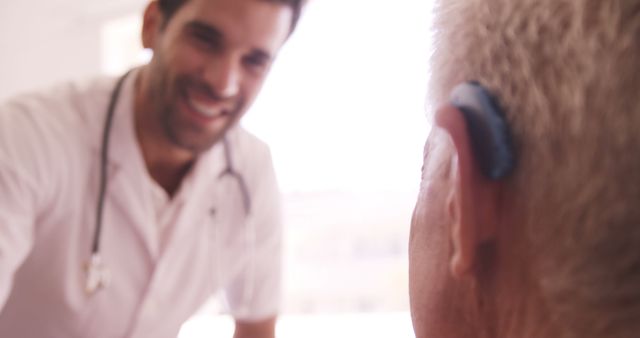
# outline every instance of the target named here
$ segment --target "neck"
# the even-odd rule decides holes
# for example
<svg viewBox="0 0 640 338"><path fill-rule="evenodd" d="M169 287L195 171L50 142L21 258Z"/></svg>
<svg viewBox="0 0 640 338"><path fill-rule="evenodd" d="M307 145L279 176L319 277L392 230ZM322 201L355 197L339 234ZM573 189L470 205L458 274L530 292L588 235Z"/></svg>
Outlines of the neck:
<svg viewBox="0 0 640 338"><path fill-rule="evenodd" d="M540 283L542 271L536 268L535 253L531 252L522 245L522 240L513 236L506 236L500 245L499 252L508 252L508 255L501 255L498 262L499 270L495 274L494 286L484 302L490 304L493 320L496 324L496 332L492 336L498 338L517 337L525 338L546 337L561 337L559 329L543 296ZM517 227L510 226L508 232Z"/></svg>
<svg viewBox="0 0 640 338"><path fill-rule="evenodd" d="M149 175L172 197L178 189L182 180L195 161L195 154L172 143L166 134L161 123L157 109L152 100L151 85L149 77L149 69L147 65L140 70L135 85L135 99L134 103L136 135Z"/></svg>

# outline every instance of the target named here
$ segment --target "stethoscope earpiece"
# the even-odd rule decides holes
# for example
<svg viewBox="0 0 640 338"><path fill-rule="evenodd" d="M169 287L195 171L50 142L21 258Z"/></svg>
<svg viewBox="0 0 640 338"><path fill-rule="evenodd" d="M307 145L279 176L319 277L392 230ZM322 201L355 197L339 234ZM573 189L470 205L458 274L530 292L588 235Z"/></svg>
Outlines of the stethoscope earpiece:
<svg viewBox="0 0 640 338"><path fill-rule="evenodd" d="M473 81L458 85L453 90L450 97L451 104L460 110L465 118L474 156L483 174L491 180L498 180L507 176L514 170L516 163L515 153L510 130L502 110L488 90L483 87L480 83Z"/></svg>

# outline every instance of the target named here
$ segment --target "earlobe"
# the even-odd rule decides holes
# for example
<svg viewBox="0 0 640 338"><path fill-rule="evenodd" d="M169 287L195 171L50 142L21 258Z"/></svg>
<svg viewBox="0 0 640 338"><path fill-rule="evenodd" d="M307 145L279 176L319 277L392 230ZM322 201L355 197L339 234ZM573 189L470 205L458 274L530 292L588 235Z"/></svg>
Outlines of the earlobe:
<svg viewBox="0 0 640 338"><path fill-rule="evenodd" d="M156 37L161 28L161 26L163 23L163 17L158 5L157 1L151 1L147 6L144 13L143 20L142 30L141 34L142 40L142 44L144 48L154 49L155 45Z"/></svg>
<svg viewBox="0 0 640 338"><path fill-rule="evenodd" d="M438 110L435 117L436 127L440 128L448 134L455 150L455 159L453 169L454 189L449 201L452 224L450 231L452 250L450 262L450 269L453 276L460 278L472 272L477 257L476 253L479 246L485 241L493 239L495 235L495 215L497 183L484 177L474 158L466 123L461 111L452 105L447 105Z"/></svg>

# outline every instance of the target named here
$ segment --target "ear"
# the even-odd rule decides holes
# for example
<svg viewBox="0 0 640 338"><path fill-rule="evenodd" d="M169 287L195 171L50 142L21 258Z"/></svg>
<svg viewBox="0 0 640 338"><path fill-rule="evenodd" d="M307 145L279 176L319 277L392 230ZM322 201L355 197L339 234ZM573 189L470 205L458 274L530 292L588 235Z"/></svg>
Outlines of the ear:
<svg viewBox="0 0 640 338"><path fill-rule="evenodd" d="M455 189L450 201L450 207L453 214L453 223L451 231L452 254L450 264L452 274L456 277L462 277L472 272L477 256L477 250L481 244L495 238L496 230L496 213L499 182L489 180L482 173L473 153L466 121L461 111L452 105L447 105L438 110L435 117L436 126L440 128L448 134L454 145L457 158L457 164L454 168Z"/></svg>
<svg viewBox="0 0 640 338"><path fill-rule="evenodd" d="M156 41L163 27L164 23L164 17L158 5L158 1L151 1L147 6L145 10L143 18L142 33L142 44L144 48L155 49Z"/></svg>

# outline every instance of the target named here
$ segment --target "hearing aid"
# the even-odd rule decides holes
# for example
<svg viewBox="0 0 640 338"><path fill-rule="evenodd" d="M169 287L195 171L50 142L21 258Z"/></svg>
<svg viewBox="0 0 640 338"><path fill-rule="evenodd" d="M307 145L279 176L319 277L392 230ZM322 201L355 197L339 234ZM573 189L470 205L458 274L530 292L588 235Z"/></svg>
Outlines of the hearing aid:
<svg viewBox="0 0 640 338"><path fill-rule="evenodd" d="M499 180L506 177L513 172L516 165L516 158L510 130L503 111L489 91L476 81L472 81L457 85L450 94L450 103L462 112L466 123L474 157L484 176L491 180Z"/></svg>

